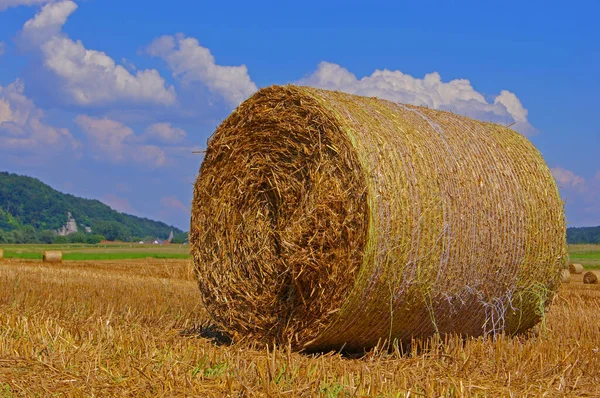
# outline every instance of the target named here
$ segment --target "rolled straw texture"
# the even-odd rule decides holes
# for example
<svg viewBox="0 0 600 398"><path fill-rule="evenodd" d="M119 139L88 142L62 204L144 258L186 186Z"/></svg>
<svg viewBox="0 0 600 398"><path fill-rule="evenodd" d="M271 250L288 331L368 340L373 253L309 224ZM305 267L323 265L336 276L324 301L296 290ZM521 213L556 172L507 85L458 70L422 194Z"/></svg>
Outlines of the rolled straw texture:
<svg viewBox="0 0 600 398"><path fill-rule="evenodd" d="M586 284L598 284L600 272L596 271L589 271L584 274L583 279L583 283Z"/></svg>
<svg viewBox="0 0 600 398"><path fill-rule="evenodd" d="M569 263L569 272L573 274L582 274L583 272L583 266L580 264L575 263L571 263L570 265Z"/></svg>
<svg viewBox="0 0 600 398"><path fill-rule="evenodd" d="M503 126L481 122L447 112L306 87L274 86L260 90L237 108L216 130L209 143L194 189L190 235L191 249L203 302L214 320L229 332L262 342L290 343L297 350L363 350L382 342L447 333L478 335L501 332L518 333L535 326L560 283L566 257L564 209L554 179L540 154L525 137Z"/></svg>
<svg viewBox="0 0 600 398"><path fill-rule="evenodd" d="M570 283L571 279L571 274L568 269L567 271L566 269L562 271L561 276L561 282L564 283Z"/></svg>
<svg viewBox="0 0 600 398"><path fill-rule="evenodd" d="M44 251L43 254L43 262L52 263L58 263L62 262L62 252L60 251Z"/></svg>

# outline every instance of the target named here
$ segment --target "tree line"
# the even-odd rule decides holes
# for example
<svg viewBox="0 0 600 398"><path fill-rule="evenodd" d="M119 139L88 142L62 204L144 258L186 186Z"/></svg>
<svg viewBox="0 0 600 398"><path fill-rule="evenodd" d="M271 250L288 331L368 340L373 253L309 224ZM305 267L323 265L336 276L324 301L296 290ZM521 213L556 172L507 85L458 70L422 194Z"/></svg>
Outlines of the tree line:
<svg viewBox="0 0 600 398"><path fill-rule="evenodd" d="M117 212L98 200L85 199L59 192L37 179L0 171L0 243L96 243L102 240L137 241L159 238L165 240L173 229L174 233L174 243L181 243L187 239L187 233L161 222ZM67 222L67 212L72 214L80 231L67 236L59 236L55 233ZM91 228L92 233L85 233L85 227Z"/></svg>
<svg viewBox="0 0 600 398"><path fill-rule="evenodd" d="M573 244L600 244L600 226L595 227L575 227L567 229L567 242Z"/></svg>

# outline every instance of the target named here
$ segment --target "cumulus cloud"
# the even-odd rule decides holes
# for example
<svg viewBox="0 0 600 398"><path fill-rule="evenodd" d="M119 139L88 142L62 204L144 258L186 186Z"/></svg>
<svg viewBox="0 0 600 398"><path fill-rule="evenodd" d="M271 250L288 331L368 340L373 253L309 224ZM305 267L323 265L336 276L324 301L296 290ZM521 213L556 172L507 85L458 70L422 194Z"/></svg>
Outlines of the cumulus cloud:
<svg viewBox="0 0 600 398"><path fill-rule="evenodd" d="M168 210L174 210L183 212L187 214L190 211L189 206L184 205L183 203L174 196L167 196L169 197L165 197L161 198L160 202L163 207Z"/></svg>
<svg viewBox="0 0 600 398"><path fill-rule="evenodd" d="M75 120L87 137L91 147L96 153L96 158L101 159L105 158L114 163L121 163L132 160L138 163L158 167L163 166L166 161L166 157L165 153L161 148L151 145L138 145L139 140L132 129L119 122L105 118L100 119L91 117L86 115L80 115Z"/></svg>
<svg viewBox="0 0 600 398"><path fill-rule="evenodd" d="M70 150L75 153L80 149L80 143L71 134L68 129L49 126L42 121L44 114L24 93L24 85L18 80L5 87L0 86L0 152L7 151L11 153L16 151L23 152L54 152L64 150Z"/></svg>
<svg viewBox="0 0 600 398"><path fill-rule="evenodd" d="M152 69L136 71L134 75L128 71L126 67L116 63L112 58L103 52L85 48L81 41L74 41L61 31L68 18L77 8L77 4L69 0L46 4L35 17L25 23L19 38L22 47L39 51L44 67L58 77L58 86L66 98L66 102L82 106L102 105L119 101L131 103L141 103L163 105L172 105L177 101L174 86L167 86L164 80L156 70Z"/></svg>
<svg viewBox="0 0 600 398"><path fill-rule="evenodd" d="M585 179L577 175L573 172L569 170L564 169L560 167L556 167L551 169L552 174L560 188L575 189L581 191L586 191L586 183Z"/></svg>
<svg viewBox="0 0 600 398"><path fill-rule="evenodd" d="M494 122L507 125L514 123L514 128L524 134L532 135L536 131L529 123L527 119L527 112L516 95L508 91L504 90L494 99L493 103L488 102L484 96L473 88L469 80L465 79L457 79L447 82L442 81L440 74L436 72L426 74L424 78L417 78L397 70L376 70L370 75L359 79L353 74L341 66L333 63L321 62L315 72L303 79L298 83L311 86L366 96L374 96L395 102L408 103L437 109L448 110L481 120Z"/></svg>
<svg viewBox="0 0 600 398"><path fill-rule="evenodd" d="M77 4L72 1L63 1L59 2L46 4L39 13L25 23L21 31L20 40L21 44L28 44L32 46L39 45L55 36L60 34L63 26L66 22L69 16L78 8Z"/></svg>
<svg viewBox="0 0 600 398"><path fill-rule="evenodd" d="M158 167L166 165L166 155L163 149L157 146L153 145L141 145L133 148L133 152L131 154L134 160L139 163L152 164Z"/></svg>
<svg viewBox="0 0 600 398"><path fill-rule="evenodd" d="M551 169L553 175L559 187L562 196L566 203L567 214L569 214L568 221L570 225L577 226L593 226L600 225L600 170L588 180L578 175L572 171L560 167L556 167Z"/></svg>
<svg viewBox="0 0 600 398"><path fill-rule="evenodd" d="M183 141L186 137L186 132L180 128L174 127L169 123L156 123L147 127L145 134L144 133L145 138L151 139L155 139L162 142L167 143L177 143Z"/></svg>
<svg viewBox="0 0 600 398"><path fill-rule="evenodd" d="M178 34L174 36L167 35L156 39L146 49L147 53L153 56L159 57L166 61L174 76L178 78L185 84L196 82L202 83L212 92L221 96L231 105L236 106L257 90L257 85L251 80L246 65L234 66L227 66L217 65L214 57L208 48L201 46L197 39Z"/></svg>
<svg viewBox="0 0 600 398"><path fill-rule="evenodd" d="M123 213L130 214L135 214L135 211L131 205L128 199L120 197L114 194L104 194L102 200L102 202L110 207L115 210Z"/></svg>
<svg viewBox="0 0 600 398"><path fill-rule="evenodd" d="M51 0L0 0L0 11L3 11L7 9L7 8L21 6L21 5L25 6L38 5L47 3Z"/></svg>

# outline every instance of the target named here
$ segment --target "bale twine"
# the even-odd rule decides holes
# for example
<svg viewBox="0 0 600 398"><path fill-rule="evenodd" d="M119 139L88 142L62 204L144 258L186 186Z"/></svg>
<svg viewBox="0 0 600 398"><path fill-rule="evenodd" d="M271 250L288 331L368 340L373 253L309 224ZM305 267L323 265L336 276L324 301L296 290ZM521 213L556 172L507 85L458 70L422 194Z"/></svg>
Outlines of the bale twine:
<svg viewBox="0 0 600 398"><path fill-rule="evenodd" d="M61 263L62 261L62 252L60 251L44 251L43 254L43 262L50 263Z"/></svg>
<svg viewBox="0 0 600 398"><path fill-rule="evenodd" d="M450 333L476 336L495 332L519 333L536 325L559 285L566 258L565 223L563 207L554 179L539 152L525 137L505 127L441 111L306 87L274 86L260 90L239 106L212 135L194 189L190 235L191 251L204 304L214 320L227 331L263 342L290 343L294 349L317 350L339 349L362 350L384 341L408 341L413 337Z"/></svg>
<svg viewBox="0 0 600 398"><path fill-rule="evenodd" d="M585 273L583 277L583 283L586 284L598 284L598 274L597 272L589 271Z"/></svg>
<svg viewBox="0 0 600 398"><path fill-rule="evenodd" d="M583 266L580 264L575 264L571 263L570 265L569 263L569 272L572 274L582 274L583 272Z"/></svg>
<svg viewBox="0 0 600 398"><path fill-rule="evenodd" d="M571 274L568 269L567 271L566 269L562 271L561 276L561 282L564 283L570 283L571 278Z"/></svg>

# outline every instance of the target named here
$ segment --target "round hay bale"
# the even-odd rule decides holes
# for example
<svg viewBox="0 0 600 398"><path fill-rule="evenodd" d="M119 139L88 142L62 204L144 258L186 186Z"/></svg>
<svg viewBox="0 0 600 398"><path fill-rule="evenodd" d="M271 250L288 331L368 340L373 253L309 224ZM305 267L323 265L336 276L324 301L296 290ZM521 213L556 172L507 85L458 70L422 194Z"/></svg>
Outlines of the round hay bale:
<svg viewBox="0 0 600 398"><path fill-rule="evenodd" d="M226 331L262 342L290 343L294 349L316 350L343 349L350 351L370 348L382 341L408 341L412 338L452 332L472 336L501 332L512 334L524 331L537 324L558 287L566 258L565 221L562 203L554 180L540 153L525 137L505 127L431 109L305 87L275 86L260 90L242 104L220 125L210 139L194 190L190 235L191 251L204 305L215 321Z"/></svg>
<svg viewBox="0 0 600 398"><path fill-rule="evenodd" d="M4 250L2 249L0 249L0 260L4 259Z"/></svg>
<svg viewBox="0 0 600 398"><path fill-rule="evenodd" d="M583 277L583 283L586 284L598 284L598 276L596 272L589 271L585 273Z"/></svg>
<svg viewBox="0 0 600 398"><path fill-rule="evenodd" d="M570 283L571 277L571 273L568 271L570 270L563 270L561 276L561 282L564 283Z"/></svg>
<svg viewBox="0 0 600 398"><path fill-rule="evenodd" d="M60 251L44 251L43 254L43 262L50 263L61 263L62 261L62 252Z"/></svg>
<svg viewBox="0 0 600 398"><path fill-rule="evenodd" d="M580 264L575 264L571 263L570 265L569 263L569 272L572 274L582 274L583 272L583 266Z"/></svg>

